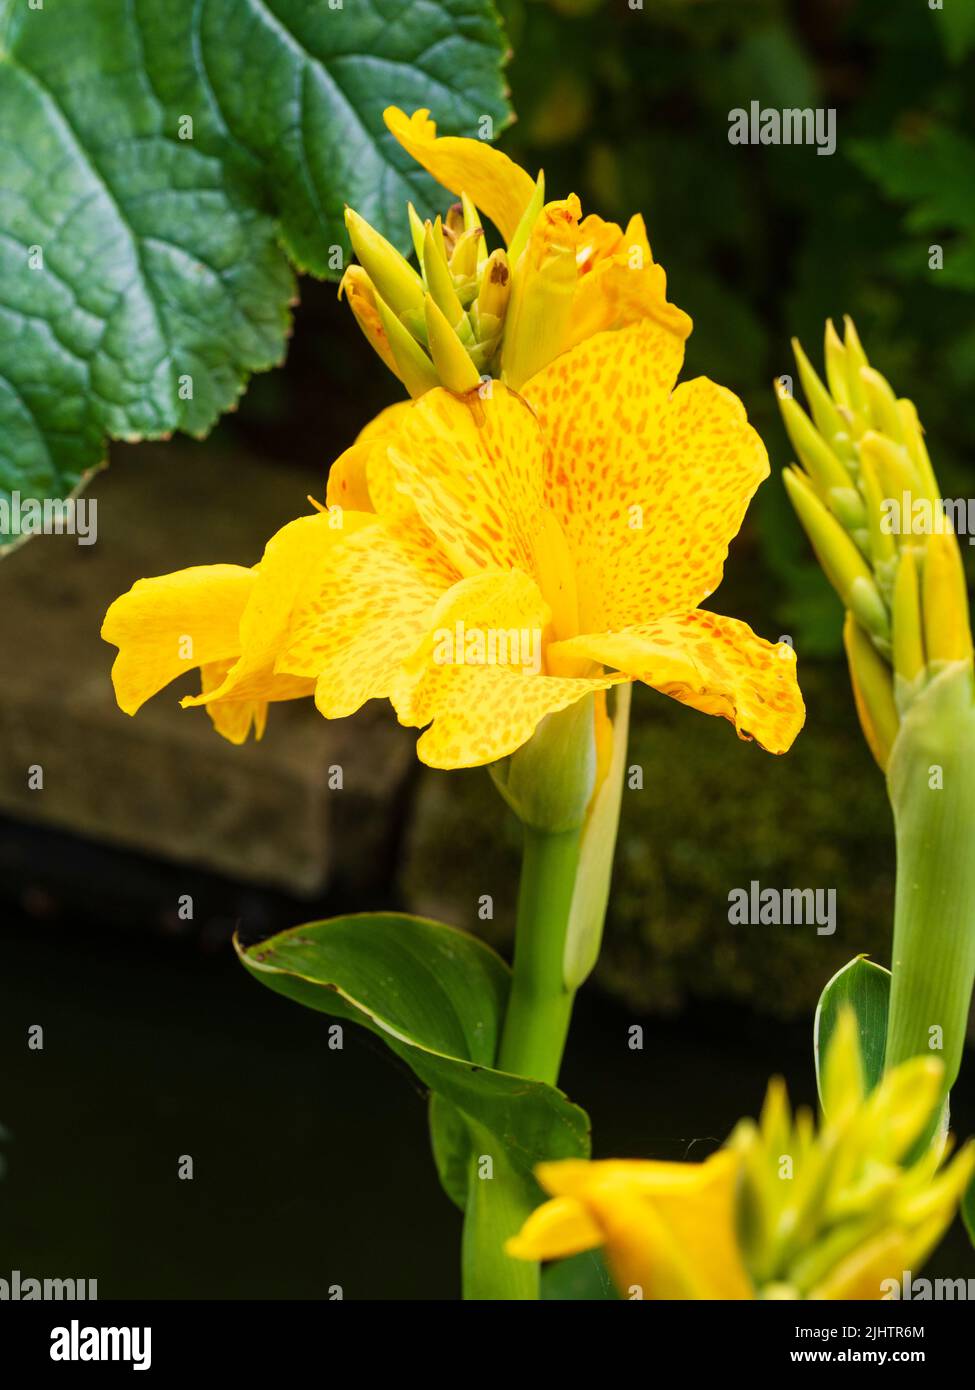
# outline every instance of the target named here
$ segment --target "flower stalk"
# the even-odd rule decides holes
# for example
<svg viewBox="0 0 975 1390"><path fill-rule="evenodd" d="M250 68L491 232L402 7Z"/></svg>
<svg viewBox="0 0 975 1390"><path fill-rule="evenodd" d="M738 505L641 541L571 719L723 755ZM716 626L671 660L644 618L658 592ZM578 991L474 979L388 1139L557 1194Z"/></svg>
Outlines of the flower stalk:
<svg viewBox="0 0 975 1390"><path fill-rule="evenodd" d="M975 821L975 695L968 602L960 548L945 508L913 403L898 398L884 377L871 366L849 318L843 341L829 322L825 337L826 386L798 344L793 344L812 418L789 396L778 393L784 422L802 467L786 471L786 487L823 569L847 610L844 639L858 714L869 746L885 775L896 828L897 871L891 990L885 1064L888 1070L914 1056L935 1055L944 1062L940 1104L958 1075L975 972L975 864L970 851L971 826Z"/></svg>

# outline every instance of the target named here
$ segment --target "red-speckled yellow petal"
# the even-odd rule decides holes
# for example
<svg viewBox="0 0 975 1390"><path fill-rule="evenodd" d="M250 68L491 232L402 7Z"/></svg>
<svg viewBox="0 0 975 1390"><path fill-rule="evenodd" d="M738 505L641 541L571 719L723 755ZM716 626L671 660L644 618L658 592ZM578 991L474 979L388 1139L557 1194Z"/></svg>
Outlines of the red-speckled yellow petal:
<svg viewBox="0 0 975 1390"><path fill-rule="evenodd" d="M422 526L374 519L372 525L357 532L332 549L329 562L294 614L288 645L278 658L277 671L316 679L316 703L323 716L334 719L353 713L368 699L386 696L395 673L423 636L440 595L458 578L456 572L429 543L429 537Z"/></svg>
<svg viewBox="0 0 975 1390"><path fill-rule="evenodd" d="M117 701L123 711L133 716L146 700L188 670L215 661L235 659L240 651L239 623L256 581L256 571L233 565L213 565L195 567L163 576L138 580L128 592L116 599L108 610L101 631L102 638L120 648L111 673Z"/></svg>
<svg viewBox="0 0 975 1390"><path fill-rule="evenodd" d="M703 378L670 390L684 351L680 339L648 320L613 333L601 333L560 357L525 385L524 395L538 415L548 449L546 486L549 505L560 520L577 563L581 630L613 628L698 606L719 584L729 542L738 531L751 496L768 471L767 454L735 395Z"/></svg>
<svg viewBox="0 0 975 1390"><path fill-rule="evenodd" d="M486 765L508 755L528 741L543 716L568 707L589 692L607 688L620 677L580 678L525 674L508 665L429 665L420 680L401 678L391 697L402 724L415 728L431 723L416 745L419 758L430 766L446 769Z"/></svg>
<svg viewBox="0 0 975 1390"><path fill-rule="evenodd" d="M804 723L805 709L796 678L795 652L787 643L771 644L758 636L742 621L701 610L615 631L581 636L552 645L553 656L586 657L623 672L696 709L729 719L741 738L753 738L769 752L782 753L789 748Z"/></svg>
<svg viewBox="0 0 975 1390"><path fill-rule="evenodd" d="M625 233L617 226L592 214L584 219L579 228L579 274L568 337L564 345L567 349L602 331L619 329L643 318L650 319L683 342L691 332L692 322L688 315L667 300L667 284L664 269L654 262L642 218L638 215L631 218Z"/></svg>
<svg viewBox="0 0 975 1390"><path fill-rule="evenodd" d="M394 470L388 456L387 444L397 436L412 406L411 400L396 403L380 412L360 433L353 444L330 467L325 500L330 507L339 506L358 511L371 511L387 515L401 514L412 510L412 503L397 490Z"/></svg>
<svg viewBox="0 0 975 1390"><path fill-rule="evenodd" d="M524 170L485 140L460 137L436 137L436 126L427 109L418 110L409 118L400 108L390 107L383 112L387 127L400 144L439 182L457 197L466 192L473 202L498 228L506 242L510 242L533 193L534 182Z"/></svg>
<svg viewBox="0 0 975 1390"><path fill-rule="evenodd" d="M520 397L495 381L489 395L460 397L442 389L431 390L414 403L389 451L402 490L411 498L418 512L458 571L464 575L497 568L531 571L543 491L544 451L536 420Z"/></svg>

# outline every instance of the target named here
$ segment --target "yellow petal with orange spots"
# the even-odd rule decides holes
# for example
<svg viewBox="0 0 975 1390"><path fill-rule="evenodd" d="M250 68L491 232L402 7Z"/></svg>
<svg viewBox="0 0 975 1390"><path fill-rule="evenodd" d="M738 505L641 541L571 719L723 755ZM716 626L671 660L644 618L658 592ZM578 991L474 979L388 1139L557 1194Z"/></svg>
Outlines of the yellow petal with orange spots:
<svg viewBox="0 0 975 1390"><path fill-rule="evenodd" d="M456 569L464 575L492 568L532 570L534 543L542 501L544 452L537 421L519 396L496 381L482 400L477 392L461 398L441 388L430 391L414 403L389 451L400 484Z"/></svg>
<svg viewBox="0 0 975 1390"><path fill-rule="evenodd" d="M526 674L508 665L430 665L419 680L401 678L390 695L402 724L415 728L431 723L416 745L419 758L429 766L447 769L485 765L505 757L527 742L544 716L566 708L591 691L609 688L619 677L576 678Z"/></svg>
<svg viewBox="0 0 975 1390"><path fill-rule="evenodd" d="M104 620L100 636L120 649L111 671L117 702L123 711L132 716L149 697L187 671L210 662L235 659L240 651L239 623L256 581L256 571L233 565L197 566L163 576L138 580L130 590L112 603Z"/></svg>
<svg viewBox="0 0 975 1390"><path fill-rule="evenodd" d="M432 611L428 627L421 642L405 663L408 670L419 673L429 665L466 664L505 666L538 674L543 664L543 635L551 617L550 609L533 578L519 570L485 571L460 579L443 594Z"/></svg>
<svg viewBox="0 0 975 1390"><path fill-rule="evenodd" d="M699 610L612 632L585 635L552 645L553 656L584 656L625 673L698 710L730 720L741 738L753 738L770 753L786 752L804 723L805 709L796 678L795 651L786 643L772 644L759 637L742 621Z"/></svg>
<svg viewBox="0 0 975 1390"><path fill-rule="evenodd" d="M525 385L524 396L537 414L547 446L546 485L548 504L560 519L576 562L582 631L616 627L694 608L718 586L730 540L737 534L752 494L768 472L768 459L760 438L747 422L743 406L732 393L702 378L671 389L684 352L680 339L652 321L644 320L614 333L600 333L560 357Z"/></svg>
<svg viewBox="0 0 975 1390"><path fill-rule="evenodd" d="M352 714L369 699L385 696L402 661L413 651L429 625L430 617L440 596L457 578L456 572L431 545L422 525L372 519L372 523L333 548L327 565L306 592L294 614L288 643L277 659L278 672L316 678L316 704L324 717L335 718Z"/></svg>
<svg viewBox="0 0 975 1390"><path fill-rule="evenodd" d="M412 510L412 504L397 490L394 470L388 456L387 444L397 436L412 407L412 401L402 401L385 408L360 432L355 441L332 465L328 477L326 500L329 507L340 506L358 511L371 511L388 515L401 514Z"/></svg>
<svg viewBox="0 0 975 1390"><path fill-rule="evenodd" d="M692 322L688 315L667 300L667 283L664 269L653 261L642 217L632 217L624 234L617 225L590 214L580 225L578 257L579 276L573 303L570 331L564 344L565 350L602 331L619 329L647 316L682 341L691 333Z"/></svg>
<svg viewBox="0 0 975 1390"><path fill-rule="evenodd" d="M268 542L258 570L258 577L240 620L240 655L221 683L195 697L187 697L181 702L187 707L222 701L283 700L310 694L313 687L309 679L296 679L293 674L277 674L274 665L290 637L293 615L304 594L328 568L330 553L343 537L374 521L371 515L351 512L342 514L342 527L336 526L336 518L326 512L303 517L282 527Z"/></svg>
<svg viewBox="0 0 975 1390"><path fill-rule="evenodd" d="M440 183L458 197L465 191L473 202L498 228L506 242L510 242L533 192L534 182L528 174L504 154L483 140L460 137L436 137L436 126L427 109L419 109L410 117L397 107L388 107L383 114L387 127L400 144Z"/></svg>

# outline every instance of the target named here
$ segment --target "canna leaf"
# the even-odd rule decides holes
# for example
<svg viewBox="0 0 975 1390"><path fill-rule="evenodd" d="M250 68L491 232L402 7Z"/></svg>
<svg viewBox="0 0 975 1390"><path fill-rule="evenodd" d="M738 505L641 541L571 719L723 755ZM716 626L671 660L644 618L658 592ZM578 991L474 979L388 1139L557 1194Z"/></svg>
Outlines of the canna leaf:
<svg viewBox="0 0 975 1390"><path fill-rule="evenodd" d="M466 1201L471 1158L489 1153L497 1171L510 1169L521 1204L529 1211L540 1195L531 1170L543 1159L587 1156L589 1148L587 1115L553 1086L496 1070L494 1064L509 991L510 971L500 957L477 938L450 926L398 913L348 915L299 927L247 948L236 943L238 957L252 976L276 992L323 1013L364 1025L405 1061L432 1094L430 1118L435 1159L445 1191L458 1206Z"/></svg>
<svg viewBox="0 0 975 1390"><path fill-rule="evenodd" d="M890 991L890 972L862 955L856 957L834 975L823 990L817 1008L814 1025L814 1049L818 1089L822 1103L822 1063L844 1007L851 1007L856 1019L866 1093L870 1092L882 1077L886 1044L888 1002Z"/></svg>

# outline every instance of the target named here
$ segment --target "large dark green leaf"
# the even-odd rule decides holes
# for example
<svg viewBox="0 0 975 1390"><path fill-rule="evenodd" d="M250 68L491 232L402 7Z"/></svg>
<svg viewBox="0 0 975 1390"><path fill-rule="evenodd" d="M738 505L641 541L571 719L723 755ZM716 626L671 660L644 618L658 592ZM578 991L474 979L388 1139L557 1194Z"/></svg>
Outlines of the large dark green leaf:
<svg viewBox="0 0 975 1390"><path fill-rule="evenodd" d="M272 989L323 1013L359 1022L383 1039L433 1093L432 1118L436 1163L449 1196L463 1206L471 1158L483 1154L486 1135L496 1147L495 1162L507 1165L530 1188L533 1203L539 1194L531 1175L534 1165L541 1160L588 1156L588 1118L554 1087L493 1069L509 990L509 969L491 949L470 935L449 926L400 914L362 914L308 924L237 952L249 973Z"/></svg>
<svg viewBox="0 0 975 1390"><path fill-rule="evenodd" d="M822 993L815 1017L814 1044L817 1081L822 1101L822 1063L842 1009L847 1006L852 1007L856 1019L867 1088L871 1091L883 1074L891 973L862 955L847 963L829 982Z"/></svg>
<svg viewBox="0 0 975 1390"><path fill-rule="evenodd" d="M389 136L381 119L386 104L431 107L445 132L476 134L484 116L500 131L509 116L501 75L503 40L490 0L157 0L79 0L32 10L24 0L0 0L0 500L0 545L11 538L7 502L14 491L24 499L67 498L104 460L106 438L164 437L177 428L202 436L241 393L249 375L283 359L295 284L278 240L299 268L337 277L346 252L342 205L349 201L402 245L408 240L405 200L430 208L442 198Z"/></svg>

